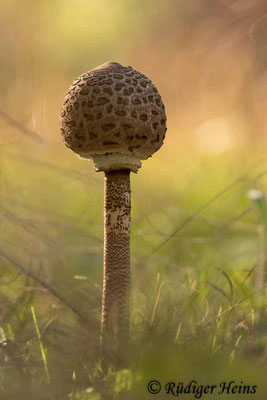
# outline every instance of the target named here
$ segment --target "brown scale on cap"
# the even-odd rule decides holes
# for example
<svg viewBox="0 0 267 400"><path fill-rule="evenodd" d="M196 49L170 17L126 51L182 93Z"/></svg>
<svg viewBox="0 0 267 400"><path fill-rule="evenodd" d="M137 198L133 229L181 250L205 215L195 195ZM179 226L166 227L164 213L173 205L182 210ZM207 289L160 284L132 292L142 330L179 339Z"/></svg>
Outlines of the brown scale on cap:
<svg viewBox="0 0 267 400"><path fill-rule="evenodd" d="M96 171L102 171L116 170L127 168L136 173L142 161L148 158L162 146L166 131L166 119L165 108L157 89L148 78L131 67L127 67L115 62L108 62L80 76L73 82L66 95L61 114L61 131L65 144L82 158L90 158L94 160Z"/></svg>

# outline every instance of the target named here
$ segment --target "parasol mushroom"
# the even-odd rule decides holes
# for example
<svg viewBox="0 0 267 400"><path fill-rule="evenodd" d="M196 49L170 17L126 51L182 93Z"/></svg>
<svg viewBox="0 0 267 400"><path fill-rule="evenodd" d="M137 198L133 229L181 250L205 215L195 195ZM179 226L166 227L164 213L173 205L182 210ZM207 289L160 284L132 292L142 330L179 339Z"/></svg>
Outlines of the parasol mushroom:
<svg viewBox="0 0 267 400"><path fill-rule="evenodd" d="M164 104L156 88L148 78L131 67L127 67L115 62L108 62L79 76L70 87L66 95L61 114L61 132L66 146L75 152L80 158L93 160L96 171L104 171L105 175L104 200L104 266L102 308L101 329L101 359L107 358L107 354L116 354L116 358L123 363L126 357L129 338L130 288L130 217L131 205L130 172L137 172L141 165L141 161L148 158L162 146L166 131L166 117Z"/></svg>

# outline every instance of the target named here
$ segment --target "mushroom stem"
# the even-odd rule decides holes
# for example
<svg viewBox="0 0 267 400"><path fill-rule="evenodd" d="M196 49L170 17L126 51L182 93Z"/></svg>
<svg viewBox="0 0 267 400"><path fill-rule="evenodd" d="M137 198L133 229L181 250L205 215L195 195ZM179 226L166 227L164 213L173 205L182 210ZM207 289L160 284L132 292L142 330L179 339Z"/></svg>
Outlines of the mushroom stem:
<svg viewBox="0 0 267 400"><path fill-rule="evenodd" d="M130 220L131 204L130 173L130 169L122 169L105 172L104 201L104 263L103 286L101 330L101 360L104 364L108 356L116 359L114 361L120 365L127 363L126 358L129 336L130 291Z"/></svg>

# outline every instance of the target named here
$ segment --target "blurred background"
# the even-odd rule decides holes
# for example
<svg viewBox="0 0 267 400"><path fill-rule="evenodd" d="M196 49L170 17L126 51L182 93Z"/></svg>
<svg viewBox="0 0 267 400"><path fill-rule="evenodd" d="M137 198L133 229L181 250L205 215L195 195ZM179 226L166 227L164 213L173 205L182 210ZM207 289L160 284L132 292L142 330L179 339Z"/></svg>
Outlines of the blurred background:
<svg viewBox="0 0 267 400"><path fill-rule="evenodd" d="M259 383L259 389L254 398L262 400L267 391L265 382L267 346L266 294L265 287L267 213L265 199L267 166L266 157L267 135L267 9L265 0L38 0L1 0L0 77L0 327L0 388L5 399L35 398L45 391L44 398L99 399L125 398L132 395L147 398L146 384L150 378L167 371L175 376L183 371L185 381L199 376L203 381L211 375L215 381L232 374L231 378ZM131 66L148 76L156 85L166 106L168 131L163 147L144 163L138 174L132 174L132 341L130 369L119 374L113 371L104 380L96 366L102 283L103 214L103 174L94 171L92 162L82 161L63 145L59 129L59 115L66 91L75 77L107 61L115 61Z"/></svg>

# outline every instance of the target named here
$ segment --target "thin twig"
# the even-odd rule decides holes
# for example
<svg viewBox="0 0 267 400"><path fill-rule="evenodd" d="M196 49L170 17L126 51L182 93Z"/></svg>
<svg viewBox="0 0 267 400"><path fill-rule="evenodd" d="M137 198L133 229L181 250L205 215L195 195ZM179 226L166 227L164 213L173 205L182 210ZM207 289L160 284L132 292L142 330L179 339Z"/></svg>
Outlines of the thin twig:
<svg viewBox="0 0 267 400"><path fill-rule="evenodd" d="M198 209L195 212L185 219L183 223L178 227L169 235L167 239L166 239L154 249L150 255L154 254L157 252L167 243L175 236L186 226L191 222L200 214L221 197L243 181L247 176L249 172L240 177L235 181L231 184L227 186L216 194L206 203ZM263 171L263 172L257 176L263 176L267 174L267 171Z"/></svg>
<svg viewBox="0 0 267 400"><path fill-rule="evenodd" d="M0 117L4 118L6 120L13 126L18 129L40 145L44 145L46 143L45 142L44 138L32 130L26 127L22 124L10 116L6 113L1 110L0 111Z"/></svg>
<svg viewBox="0 0 267 400"><path fill-rule="evenodd" d="M89 323L89 322L86 317L82 314L78 308L77 308L72 304L60 293L54 288L49 285L48 283L38 276L36 275L21 263L16 260L8 255L4 251L0 250L0 256L4 258L14 265L14 266L26 275L32 279L37 282L46 289L72 311L83 321Z"/></svg>
<svg viewBox="0 0 267 400"><path fill-rule="evenodd" d="M9 158L10 157L14 158L21 161L25 163L28 163L38 167L39 168L46 168L64 175L70 179L71 178L75 180L79 180L88 184L89 180L97 183L101 183L99 179L94 177L91 173L86 171L84 172L67 169L64 168L49 162L48 161L40 160L27 156L26 156L9 153L7 154Z"/></svg>

